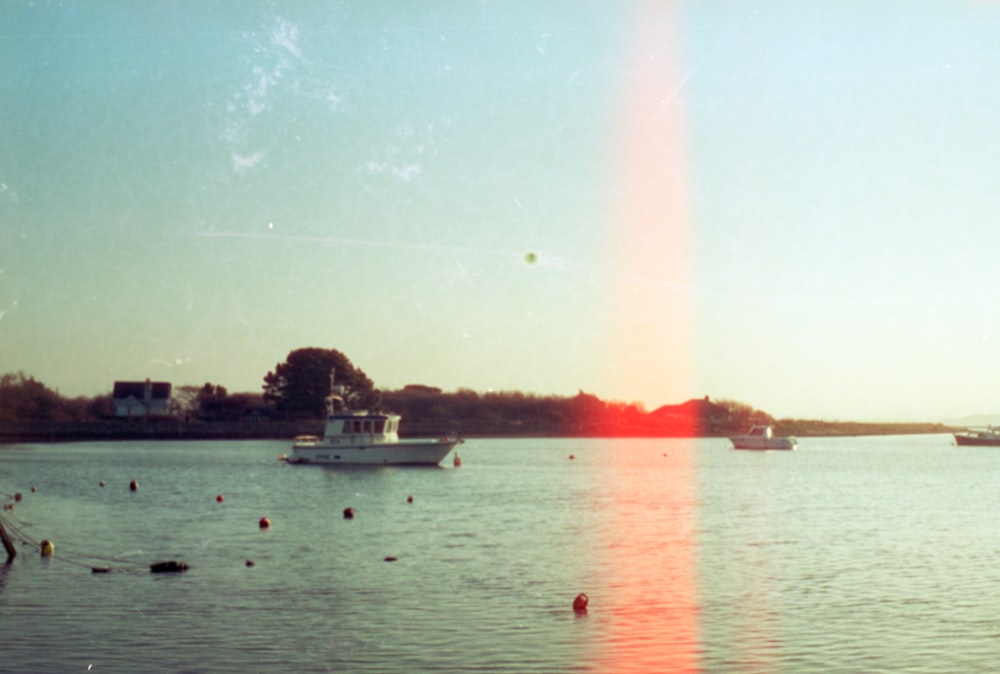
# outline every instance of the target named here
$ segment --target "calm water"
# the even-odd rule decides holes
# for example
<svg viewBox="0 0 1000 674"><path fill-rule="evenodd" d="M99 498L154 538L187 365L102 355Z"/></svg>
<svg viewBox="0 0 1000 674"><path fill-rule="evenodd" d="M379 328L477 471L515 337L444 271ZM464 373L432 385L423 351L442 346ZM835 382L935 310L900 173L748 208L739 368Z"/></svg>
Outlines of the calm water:
<svg viewBox="0 0 1000 674"><path fill-rule="evenodd" d="M276 460L288 443L262 442L24 445L0 449L0 492L22 491L25 499L4 519L31 540L52 539L57 555L45 560L25 546L11 566L0 566L0 671L21 672L852 672L982 672L996 669L1000 641L1000 450L953 447L949 435L804 440L796 453L733 452L725 440L471 440L461 447L463 467L426 468L330 469L284 465ZM192 566L185 574L151 575L149 563L179 558ZM580 591L590 595L589 612L576 616L570 605ZM91 566L111 566L109 574L91 574ZM342 518L345 507L355 508L354 520Z"/></svg>

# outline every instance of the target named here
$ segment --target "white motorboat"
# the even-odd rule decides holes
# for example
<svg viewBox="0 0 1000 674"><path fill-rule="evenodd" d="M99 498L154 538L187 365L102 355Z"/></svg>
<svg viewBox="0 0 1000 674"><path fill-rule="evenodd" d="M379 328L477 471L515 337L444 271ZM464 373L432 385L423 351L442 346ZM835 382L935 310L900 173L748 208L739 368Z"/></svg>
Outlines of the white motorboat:
<svg viewBox="0 0 1000 674"><path fill-rule="evenodd" d="M745 434L729 438L735 449L764 450L794 450L797 446L797 440L792 436L783 437L775 436L772 425L755 425Z"/></svg>
<svg viewBox="0 0 1000 674"><path fill-rule="evenodd" d="M455 446L463 442L457 435L423 439L400 439L398 435L400 415L348 409L340 395L341 387L337 386L327 398L327 417L324 435L320 437L313 435L298 436L293 441L292 454L285 459L288 463L333 465L344 464L369 465L438 465Z"/></svg>

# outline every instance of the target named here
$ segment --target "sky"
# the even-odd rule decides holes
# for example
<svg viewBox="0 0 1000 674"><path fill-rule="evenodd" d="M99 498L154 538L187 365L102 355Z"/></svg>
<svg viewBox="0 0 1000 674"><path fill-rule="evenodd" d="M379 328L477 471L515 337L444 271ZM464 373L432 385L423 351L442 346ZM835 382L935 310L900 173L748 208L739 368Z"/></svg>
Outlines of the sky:
<svg viewBox="0 0 1000 674"><path fill-rule="evenodd" d="M572 396L582 390L606 400L641 403L647 410L705 396L744 402L778 417L884 421L935 421L1000 411L994 375L1000 365L1000 319L989 309L1000 279L994 251L1000 249L1000 124L1000 1L904 2L691 1L622 3L503 0L409 2L35 2L0 4L0 373L22 371L69 396L107 394L116 380L154 380L259 392L264 376L298 347L337 348L384 390L412 385Z"/></svg>

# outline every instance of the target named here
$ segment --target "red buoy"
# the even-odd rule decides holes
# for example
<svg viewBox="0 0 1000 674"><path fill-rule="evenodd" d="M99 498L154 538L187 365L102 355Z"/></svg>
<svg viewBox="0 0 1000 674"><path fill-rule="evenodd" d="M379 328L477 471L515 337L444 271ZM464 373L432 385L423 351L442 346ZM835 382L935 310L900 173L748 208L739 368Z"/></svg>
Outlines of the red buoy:
<svg viewBox="0 0 1000 674"><path fill-rule="evenodd" d="M354 515L354 511L353 508L349 507L344 509L343 514L344 519L353 519Z"/></svg>
<svg viewBox="0 0 1000 674"><path fill-rule="evenodd" d="M270 520L266 517L262 517L259 521L259 527L262 528L268 528L270 525Z"/></svg>
<svg viewBox="0 0 1000 674"><path fill-rule="evenodd" d="M218 503L222 503L224 500L224 499L223 495L219 494L218 496L217 494L216 500Z"/></svg>
<svg viewBox="0 0 1000 674"><path fill-rule="evenodd" d="M574 599L573 604L573 608L574 612L578 613L582 613L587 611L587 607L589 602L589 599L585 593L581 593Z"/></svg>

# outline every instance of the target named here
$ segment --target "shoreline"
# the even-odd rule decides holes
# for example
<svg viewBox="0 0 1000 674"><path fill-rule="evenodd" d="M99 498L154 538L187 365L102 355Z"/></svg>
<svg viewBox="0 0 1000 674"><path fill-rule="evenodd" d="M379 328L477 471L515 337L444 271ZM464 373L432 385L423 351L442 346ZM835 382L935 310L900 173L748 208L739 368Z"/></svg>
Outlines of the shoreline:
<svg viewBox="0 0 1000 674"><path fill-rule="evenodd" d="M108 440L227 440L266 439L291 441L297 435L323 435L324 421L191 422L169 419L130 419L80 422L27 421L15 422L0 422L0 444L74 442ZM471 428L466 424L436 420L419 420L402 423L400 437L432 437L457 433L465 438L542 437L587 438L725 438L744 431L707 433L692 436L672 434L660 429L613 425L587 426L572 424L526 427L517 423L476 424ZM832 437L936 434L952 433L959 429L935 423L887 423L827 422L812 420L785 420L775 423L776 434L800 437Z"/></svg>

